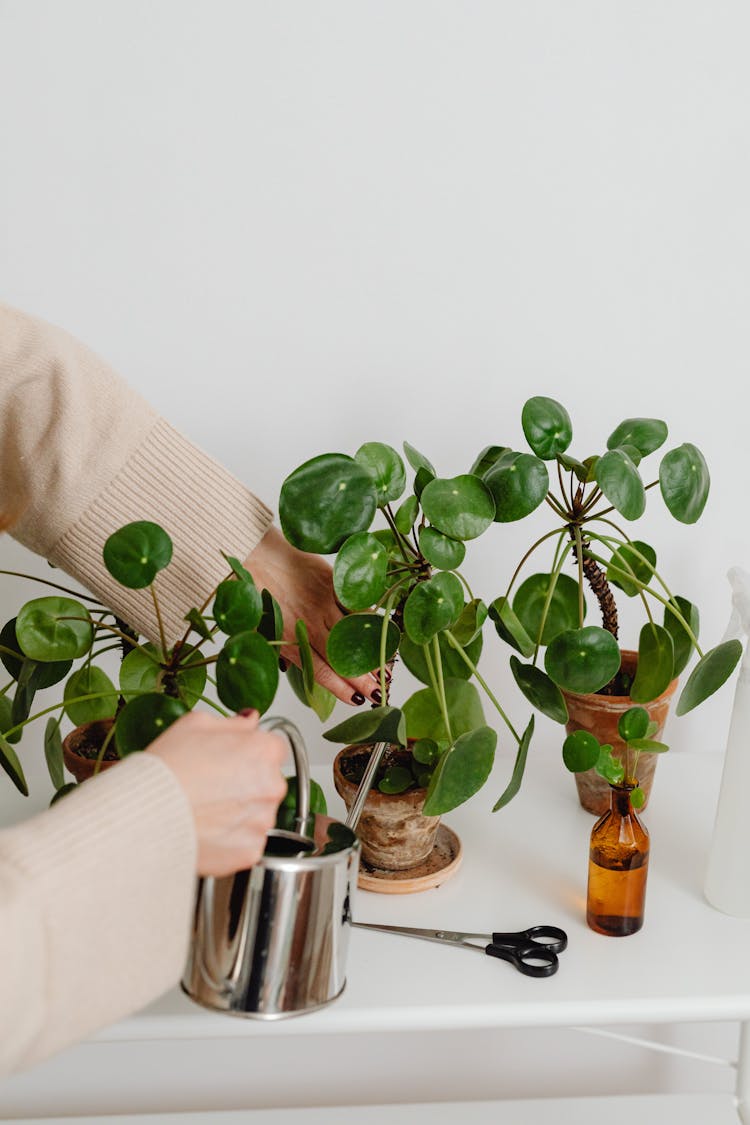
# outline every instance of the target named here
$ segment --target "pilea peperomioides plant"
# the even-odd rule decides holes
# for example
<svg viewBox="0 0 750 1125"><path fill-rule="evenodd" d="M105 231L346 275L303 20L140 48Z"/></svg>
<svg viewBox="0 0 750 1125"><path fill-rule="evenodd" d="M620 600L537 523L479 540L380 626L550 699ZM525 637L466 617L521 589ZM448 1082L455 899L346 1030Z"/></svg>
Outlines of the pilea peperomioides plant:
<svg viewBox="0 0 750 1125"><path fill-rule="evenodd" d="M699 658L683 689L676 710L682 716L715 692L729 678L741 655L740 643L729 640L704 653L698 641L698 607L673 592L658 569L656 550L646 542L631 538L622 521L633 523L645 513L648 491L657 487L670 514L684 525L697 522L708 498L710 479L706 462L698 448L687 442L664 454L657 471L643 478L643 462L666 442L667 423L653 418L628 418L613 430L602 453L579 460L567 453L573 437L571 420L563 405L549 398L533 397L523 406L522 425L531 453L497 446L483 450L472 469L494 496L498 521L518 521L545 504L555 525L530 544L505 591L489 608L498 633L524 660L511 656L511 670L522 692L533 705L555 721L566 723L568 713L563 692L627 694L637 705L655 700L684 669L695 650ZM614 586L625 597L640 599L645 620L639 633L636 671L632 680L622 676ZM551 547L551 563L516 586L526 564L542 547ZM589 768L594 766L592 743L581 732L566 741L570 760L577 741ZM598 603L603 625L584 625L587 587ZM544 669L538 666L544 650Z"/></svg>
<svg viewBox="0 0 750 1125"><path fill-rule="evenodd" d="M518 733L477 669L487 608L472 592L460 571L468 542L481 536L497 518L491 490L474 474L441 479L428 459L405 442L404 450L415 477L407 494L407 470L399 453L389 445L373 442L363 444L353 457L338 453L323 454L302 464L282 484L279 511L285 538L300 550L335 556L333 570L335 593L347 615L332 628L327 645L327 661L341 676L357 676L378 669L382 705L355 715L324 733L329 741L365 745L383 742L401 748L414 739L411 769L395 764L379 784L383 792L398 793L414 786L427 786L424 814L437 816L468 800L486 782L493 764L497 735L486 723L475 680L505 722L517 746L517 762L510 784L495 807L503 806L517 790L533 729L533 717L523 735ZM388 703L389 665L398 657L425 687L412 695L400 709ZM313 703L311 674L308 678L308 702ZM370 530L378 513L383 526Z"/></svg>
<svg viewBox="0 0 750 1125"><path fill-rule="evenodd" d="M56 594L28 601L0 632L0 659L12 678L0 691L0 764L20 791L29 794L20 758L13 747L28 724L48 714L44 752L57 797L73 787L64 780L60 725L64 714L76 725L112 719L97 756L100 764L111 745L119 758L145 748L176 719L202 701L223 714L251 707L265 713L275 696L279 677L277 648L281 642L282 622L279 606L267 590L259 591L247 569L235 558L225 556L229 573L201 608L190 609L184 636L168 647L159 608L157 575L172 561L172 543L167 533L155 523L139 520L118 530L107 540L103 552L105 565L117 582L129 589L148 589L152 595L161 643L141 642L136 633L88 595L75 594L56 583L24 576L58 590ZM120 647L122 656L117 687L97 662L104 653ZM63 682L62 699L31 714L35 693ZM205 694L208 668L215 665L215 688L219 703ZM203 651L204 645L214 645L210 655Z"/></svg>

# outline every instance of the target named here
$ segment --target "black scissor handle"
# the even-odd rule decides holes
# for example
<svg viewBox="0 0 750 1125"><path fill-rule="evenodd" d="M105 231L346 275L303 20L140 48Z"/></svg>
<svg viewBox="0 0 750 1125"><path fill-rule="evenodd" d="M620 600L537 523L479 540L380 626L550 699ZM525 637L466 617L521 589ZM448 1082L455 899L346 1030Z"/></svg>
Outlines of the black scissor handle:
<svg viewBox="0 0 750 1125"><path fill-rule="evenodd" d="M502 944L491 943L485 947L485 954L509 961L522 974L533 977L547 977L552 975L557 971L559 964L557 954L552 948L533 941Z"/></svg>
<svg viewBox="0 0 750 1125"><path fill-rule="evenodd" d="M563 952L567 948L568 938L566 932L558 927L547 925L537 925L520 932L492 933L492 943L498 945L507 945L515 948L524 943L535 942L538 946L556 954Z"/></svg>

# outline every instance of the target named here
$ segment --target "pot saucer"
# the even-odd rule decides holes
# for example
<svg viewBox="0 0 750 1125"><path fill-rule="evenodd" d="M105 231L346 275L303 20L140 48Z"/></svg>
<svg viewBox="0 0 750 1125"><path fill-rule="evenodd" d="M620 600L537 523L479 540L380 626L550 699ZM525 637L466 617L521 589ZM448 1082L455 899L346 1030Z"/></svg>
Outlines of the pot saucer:
<svg viewBox="0 0 750 1125"><path fill-rule="evenodd" d="M401 894L417 892L437 887L457 872L462 862L463 851L460 839L447 825L441 824L438 828L433 849L426 859L418 865L405 870L393 871L373 867L363 859L360 860L358 883L359 889L388 894Z"/></svg>

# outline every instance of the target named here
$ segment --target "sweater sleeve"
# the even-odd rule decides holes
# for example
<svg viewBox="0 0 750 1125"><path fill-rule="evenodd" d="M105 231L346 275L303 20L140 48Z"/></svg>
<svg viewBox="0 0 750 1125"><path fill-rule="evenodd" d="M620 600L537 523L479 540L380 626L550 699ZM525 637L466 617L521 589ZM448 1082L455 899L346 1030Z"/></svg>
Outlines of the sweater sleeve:
<svg viewBox="0 0 750 1125"><path fill-rule="evenodd" d="M146 752L137 754L82 785L48 811L0 834L0 1074L26 1067L142 1007L178 981L186 958L194 885L196 845L191 809L174 775L160 759Z"/></svg>
<svg viewBox="0 0 750 1125"><path fill-rule="evenodd" d="M17 540L79 580L136 630L155 641L158 634L150 592L124 590L110 576L102 563L102 548L109 534L129 522L146 518L162 525L174 542L173 562L154 581L169 643L184 632L184 613L202 602L228 571L221 551L245 559L267 531L272 517L268 508L221 465L178 433L100 359L63 331L0 304L0 517Z"/></svg>

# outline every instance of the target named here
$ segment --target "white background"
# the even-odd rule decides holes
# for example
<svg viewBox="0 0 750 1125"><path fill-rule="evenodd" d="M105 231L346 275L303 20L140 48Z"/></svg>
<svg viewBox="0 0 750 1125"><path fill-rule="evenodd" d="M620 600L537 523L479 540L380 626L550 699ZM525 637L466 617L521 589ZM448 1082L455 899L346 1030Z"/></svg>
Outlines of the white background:
<svg viewBox="0 0 750 1125"><path fill-rule="evenodd" d="M745 3L651 2L319 2L0 0L0 298L62 325L102 354L188 436L219 458L275 507L282 478L304 459L329 449L353 453L363 441L412 442L447 476L462 472L488 442L524 447L519 410L532 393L556 396L572 413L577 456L600 452L616 423L631 415L663 417L671 426L668 446L691 441L703 448L714 483L706 514L694 528L677 524L652 489L645 518L629 530L653 544L672 588L700 605L706 646L721 639L729 614L728 566L750 564L745 451L748 431L750 122L749 13ZM465 570L487 601L502 592L532 533L548 526L543 512L520 525L495 526L470 551ZM729 685L699 711L668 726L672 748L723 750L733 687ZM507 650L488 634L484 669L520 724L529 714L507 671ZM25 584L5 579L0 594L4 619L30 594ZM317 723L284 693L279 705L303 723L318 757ZM2 559L43 574L44 565L5 539ZM622 605L623 643L635 645L641 621ZM500 752L509 769L513 747L504 742Z"/></svg>
<svg viewBox="0 0 750 1125"><path fill-rule="evenodd" d="M632 415L664 417L670 425L669 446L692 440L703 449L712 471L713 491L701 523L688 529L667 516L656 489L636 533L653 544L673 589L700 604L707 646L721 639L729 613L728 566L750 566L747 495L750 200L750 10L738 0L621 0L254 2L247 0L0 0L0 298L63 326L99 351L178 428L219 458L275 507L284 476L309 456L332 449L353 453L363 441L412 442L446 475L465 471L485 443L521 446L520 407L532 393L556 396L572 413L576 456L599 452L618 421ZM469 555L466 571L487 600L501 593L532 532L545 524L539 520L490 530ZM666 730L673 749L723 750L733 689L729 684L711 702ZM484 669L520 723L530 710L510 684L506 651L488 635ZM315 758L329 755L312 718L283 693L280 706L305 726ZM5 620L29 594L23 582L2 580L0 613ZM44 573L44 565L5 538L3 564ZM503 739L497 770L505 781L513 750ZM623 641L634 644L637 627L625 606ZM31 803L47 801L41 761ZM495 792L473 798L483 815Z"/></svg>

